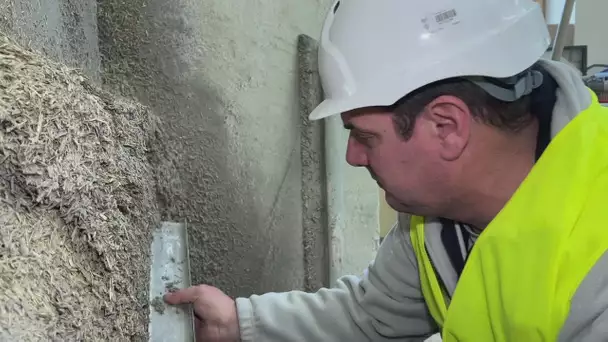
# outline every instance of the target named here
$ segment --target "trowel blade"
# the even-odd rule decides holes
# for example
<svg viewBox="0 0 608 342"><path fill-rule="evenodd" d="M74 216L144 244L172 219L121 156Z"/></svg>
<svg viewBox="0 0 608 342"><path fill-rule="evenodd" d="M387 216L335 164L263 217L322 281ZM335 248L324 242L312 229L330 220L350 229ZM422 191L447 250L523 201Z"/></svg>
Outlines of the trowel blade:
<svg viewBox="0 0 608 342"><path fill-rule="evenodd" d="M168 222L162 222L159 228L154 231L151 247L150 290L149 294L150 306L149 329L149 341L160 342L167 342L176 341L182 342L195 340L193 311L191 305L175 306L167 306L163 300L163 295L168 292L177 289L187 288L191 286L191 282L187 227L186 223Z"/></svg>

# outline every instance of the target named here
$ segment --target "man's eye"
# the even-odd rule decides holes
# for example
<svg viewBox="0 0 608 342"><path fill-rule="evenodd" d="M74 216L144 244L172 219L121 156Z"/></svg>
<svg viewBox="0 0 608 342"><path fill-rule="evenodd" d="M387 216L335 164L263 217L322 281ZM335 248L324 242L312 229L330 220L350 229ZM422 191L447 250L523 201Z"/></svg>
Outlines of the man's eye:
<svg viewBox="0 0 608 342"><path fill-rule="evenodd" d="M354 139L363 144L368 144L369 142L373 137L372 135L358 132L353 132L352 135Z"/></svg>

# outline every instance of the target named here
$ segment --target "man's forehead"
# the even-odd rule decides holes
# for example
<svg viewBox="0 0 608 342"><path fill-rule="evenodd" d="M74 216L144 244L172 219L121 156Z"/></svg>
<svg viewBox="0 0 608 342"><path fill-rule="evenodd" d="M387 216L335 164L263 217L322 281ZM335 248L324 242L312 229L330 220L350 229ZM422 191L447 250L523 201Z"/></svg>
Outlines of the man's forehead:
<svg viewBox="0 0 608 342"><path fill-rule="evenodd" d="M387 115L392 113L389 107L374 106L376 107L366 107L353 109L342 113L341 115L343 120L345 120L357 117L363 117L381 115Z"/></svg>
<svg viewBox="0 0 608 342"><path fill-rule="evenodd" d="M350 112L346 112L341 114L343 125L345 129L352 130L359 129L360 124L358 122L362 120L357 120L357 118L361 119L361 115L354 115L354 114Z"/></svg>
<svg viewBox="0 0 608 342"><path fill-rule="evenodd" d="M345 128L351 130L356 130L367 131L382 127L385 121L391 120L391 113L385 108L380 108L376 107L374 108L365 108L352 110L341 114L342 121Z"/></svg>

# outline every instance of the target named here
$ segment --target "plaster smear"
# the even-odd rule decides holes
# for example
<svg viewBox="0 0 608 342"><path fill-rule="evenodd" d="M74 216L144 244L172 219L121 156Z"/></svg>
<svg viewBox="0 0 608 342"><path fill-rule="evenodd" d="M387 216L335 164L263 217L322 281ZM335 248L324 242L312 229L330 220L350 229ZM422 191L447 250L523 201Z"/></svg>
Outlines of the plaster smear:
<svg viewBox="0 0 608 342"><path fill-rule="evenodd" d="M60 61L72 67L81 68L86 75L95 80L99 80L100 64L100 58L98 46L96 12L97 3L93 0L0 0L0 31L7 33L21 45L25 47L34 49L55 60Z"/></svg>
<svg viewBox="0 0 608 342"><path fill-rule="evenodd" d="M299 100L297 86L297 36L302 32L317 36L329 2L317 2L253 0L236 4L225 1L107 0L99 3L99 26L105 85L135 97L158 113L169 136L167 143L178 169L172 192L164 202L163 220L189 221L193 282L216 285L233 296L302 288L304 283L302 220Z"/></svg>
<svg viewBox="0 0 608 342"><path fill-rule="evenodd" d="M145 107L113 96L95 87L81 74L23 49L0 33L0 340L143 340L147 339L149 250L152 229L158 225L160 220L156 199L158 174L152 164L162 159L162 147L157 140L162 134L157 127L156 120Z"/></svg>

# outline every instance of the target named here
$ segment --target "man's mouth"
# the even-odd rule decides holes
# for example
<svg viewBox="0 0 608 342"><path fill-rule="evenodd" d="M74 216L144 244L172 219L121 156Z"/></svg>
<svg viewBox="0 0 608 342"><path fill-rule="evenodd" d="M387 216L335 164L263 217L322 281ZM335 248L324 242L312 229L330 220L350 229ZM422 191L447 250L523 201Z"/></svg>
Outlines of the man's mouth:
<svg viewBox="0 0 608 342"><path fill-rule="evenodd" d="M368 169L367 167L369 174L370 172L370 175L372 178L373 179L376 181L377 181L377 178L372 169L368 167Z"/></svg>
<svg viewBox="0 0 608 342"><path fill-rule="evenodd" d="M378 184L378 186L382 188L382 186L378 178L373 174L371 174L372 179Z"/></svg>
<svg viewBox="0 0 608 342"><path fill-rule="evenodd" d="M380 188L384 189L378 178L370 167L367 167L367 169L371 177L377 184Z"/></svg>

